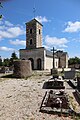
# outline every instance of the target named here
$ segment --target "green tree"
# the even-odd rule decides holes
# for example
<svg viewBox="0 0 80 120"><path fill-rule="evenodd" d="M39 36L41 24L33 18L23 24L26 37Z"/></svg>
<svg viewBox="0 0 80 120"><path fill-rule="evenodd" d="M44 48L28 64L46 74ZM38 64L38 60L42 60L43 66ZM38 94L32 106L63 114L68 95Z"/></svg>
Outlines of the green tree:
<svg viewBox="0 0 80 120"><path fill-rule="evenodd" d="M1 3L0 1L0 8L4 8L3 7ZM2 17L2 15L0 15L0 20Z"/></svg>
<svg viewBox="0 0 80 120"><path fill-rule="evenodd" d="M9 58L6 58L5 60L4 58L3 65L8 67L10 63L10 62Z"/></svg>
<svg viewBox="0 0 80 120"><path fill-rule="evenodd" d="M68 62L70 64L68 65L76 64L80 64L80 58L76 57L74 58L70 58Z"/></svg>
<svg viewBox="0 0 80 120"><path fill-rule="evenodd" d="M13 52L11 56L9 65L12 66L14 62L14 60L17 60L18 58L15 52Z"/></svg>
<svg viewBox="0 0 80 120"><path fill-rule="evenodd" d="M1 55L0 58L0 66L2 66L3 65Z"/></svg>
<svg viewBox="0 0 80 120"><path fill-rule="evenodd" d="M11 56L12 59L14 60L18 59L18 58L15 52L13 52Z"/></svg>
<svg viewBox="0 0 80 120"><path fill-rule="evenodd" d="M80 58L76 57L75 58L75 64L80 64Z"/></svg>

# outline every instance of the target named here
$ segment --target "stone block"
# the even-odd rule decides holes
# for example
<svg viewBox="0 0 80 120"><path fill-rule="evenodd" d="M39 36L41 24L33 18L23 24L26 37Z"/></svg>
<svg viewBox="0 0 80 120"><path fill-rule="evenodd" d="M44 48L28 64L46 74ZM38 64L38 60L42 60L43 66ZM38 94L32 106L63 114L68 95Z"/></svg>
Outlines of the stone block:
<svg viewBox="0 0 80 120"><path fill-rule="evenodd" d="M74 79L75 77L75 71L65 71L64 74L64 78L67 79Z"/></svg>
<svg viewBox="0 0 80 120"><path fill-rule="evenodd" d="M32 75L31 62L32 61L26 60L20 60L18 61L14 61L14 67L13 76L19 78L24 78L28 77Z"/></svg>

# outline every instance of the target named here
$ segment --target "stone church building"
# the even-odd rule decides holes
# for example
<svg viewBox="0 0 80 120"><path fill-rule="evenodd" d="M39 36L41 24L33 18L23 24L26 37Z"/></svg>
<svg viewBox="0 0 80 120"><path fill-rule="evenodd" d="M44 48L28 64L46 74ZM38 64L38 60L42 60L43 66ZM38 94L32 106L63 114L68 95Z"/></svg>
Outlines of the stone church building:
<svg viewBox="0 0 80 120"><path fill-rule="evenodd" d="M21 49L19 50L20 58L20 59L25 60L30 60L32 65L32 69L35 70L47 70L47 69L49 70L53 68L53 53L51 51L47 50L43 47L42 46L42 29L43 25L38 21L35 19L32 20L26 23L26 47L25 49ZM56 51L58 52L55 52L54 59L54 67L57 68L63 68L61 67L67 68L68 66L68 57L67 52L60 51Z"/></svg>

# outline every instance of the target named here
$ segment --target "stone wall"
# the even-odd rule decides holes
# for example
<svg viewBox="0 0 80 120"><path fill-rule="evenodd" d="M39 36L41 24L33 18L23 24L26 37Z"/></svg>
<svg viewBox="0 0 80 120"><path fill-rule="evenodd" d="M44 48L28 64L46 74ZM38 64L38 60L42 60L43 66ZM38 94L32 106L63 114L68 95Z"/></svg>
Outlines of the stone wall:
<svg viewBox="0 0 80 120"><path fill-rule="evenodd" d="M53 58L49 57L46 57L45 60L45 69L47 70L48 68L48 70L52 69L53 65Z"/></svg>
<svg viewBox="0 0 80 120"><path fill-rule="evenodd" d="M35 48L36 46L36 24L33 20L33 22L30 22L26 24L26 48L29 48L27 49L31 48ZM32 39L32 45L30 45L30 39ZM32 34L30 34L30 29L32 29Z"/></svg>
<svg viewBox="0 0 80 120"><path fill-rule="evenodd" d="M37 60L40 59L41 59L41 70L44 70L44 48L36 48L38 49L33 49L29 50L23 49L20 50L20 59L29 60L29 59L33 59L34 64L34 68L36 71L37 67Z"/></svg>
<svg viewBox="0 0 80 120"><path fill-rule="evenodd" d="M27 23L26 24L26 48L29 49L35 48L42 47L42 26L39 22L34 19L33 20ZM32 39L32 44L30 44L30 40ZM31 34L30 32L31 29Z"/></svg>
<svg viewBox="0 0 80 120"><path fill-rule="evenodd" d="M68 68L68 56L67 52L59 51L58 51L54 54L58 57L59 61L59 66L57 67L62 68Z"/></svg>
<svg viewBox="0 0 80 120"><path fill-rule="evenodd" d="M41 47L42 47L42 26L38 23L36 23L36 48ZM40 29L40 33L39 35L39 31Z"/></svg>
<svg viewBox="0 0 80 120"><path fill-rule="evenodd" d="M60 66L66 68L68 68L68 55L67 54L63 54L60 58Z"/></svg>

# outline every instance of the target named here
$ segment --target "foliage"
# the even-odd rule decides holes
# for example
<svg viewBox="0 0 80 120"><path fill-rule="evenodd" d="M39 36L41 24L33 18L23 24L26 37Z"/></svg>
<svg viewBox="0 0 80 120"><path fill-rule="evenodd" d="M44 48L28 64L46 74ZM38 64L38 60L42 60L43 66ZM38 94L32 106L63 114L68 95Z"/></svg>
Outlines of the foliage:
<svg viewBox="0 0 80 120"><path fill-rule="evenodd" d="M3 64L3 65L8 67L10 62L10 61L8 58L4 59Z"/></svg>
<svg viewBox="0 0 80 120"><path fill-rule="evenodd" d="M18 58L15 52L13 52L10 59L10 64L8 65L12 66L15 59L16 61Z"/></svg>
<svg viewBox="0 0 80 120"><path fill-rule="evenodd" d="M11 56L12 59L14 60L18 59L18 58L15 52L13 52Z"/></svg>
<svg viewBox="0 0 80 120"><path fill-rule="evenodd" d="M3 7L1 3L0 1L0 8L4 8ZM2 17L2 15L0 15L0 20Z"/></svg>
<svg viewBox="0 0 80 120"><path fill-rule="evenodd" d="M0 66L2 66L3 62L2 64L2 60L0 56Z"/></svg>
<svg viewBox="0 0 80 120"><path fill-rule="evenodd" d="M3 62L1 60L0 63L1 65L6 66L8 67L13 65L14 60L17 60L18 58L15 52L14 51L11 55L11 56L10 60L9 58L5 58Z"/></svg>
<svg viewBox="0 0 80 120"><path fill-rule="evenodd" d="M76 57L74 58L70 58L68 61L69 65L76 64L80 64L80 58Z"/></svg>

